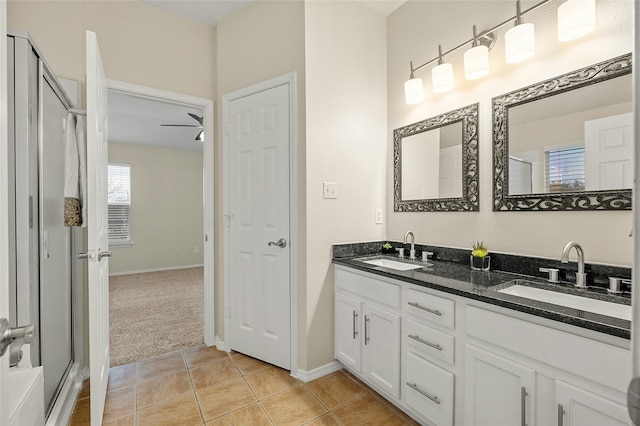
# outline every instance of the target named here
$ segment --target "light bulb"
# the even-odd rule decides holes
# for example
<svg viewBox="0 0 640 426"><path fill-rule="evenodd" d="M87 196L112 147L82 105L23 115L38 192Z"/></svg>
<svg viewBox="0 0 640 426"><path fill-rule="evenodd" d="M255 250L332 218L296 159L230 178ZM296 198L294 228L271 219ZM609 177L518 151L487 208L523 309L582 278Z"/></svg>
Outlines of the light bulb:
<svg viewBox="0 0 640 426"><path fill-rule="evenodd" d="M535 31L533 23L524 23L511 28L505 35L505 55L507 63L515 63L523 61L531 57L535 52Z"/></svg>
<svg viewBox="0 0 640 426"><path fill-rule="evenodd" d="M576 39L590 33L595 27L595 0L568 0L558 7L558 41L568 41Z"/></svg>
<svg viewBox="0 0 640 426"><path fill-rule="evenodd" d="M439 65L438 65L432 69L432 81L433 91L436 93L441 93L446 92L453 89L454 85L453 68L452 64L448 63L444 63Z"/></svg>
<svg viewBox="0 0 640 426"><path fill-rule="evenodd" d="M468 80L473 80L481 78L488 74L489 69L488 46L480 45L467 50L464 54L464 62L465 78Z"/></svg>
<svg viewBox="0 0 640 426"><path fill-rule="evenodd" d="M424 92L422 79L414 77L406 81L404 85L406 104L411 105L416 104L422 102L424 99Z"/></svg>

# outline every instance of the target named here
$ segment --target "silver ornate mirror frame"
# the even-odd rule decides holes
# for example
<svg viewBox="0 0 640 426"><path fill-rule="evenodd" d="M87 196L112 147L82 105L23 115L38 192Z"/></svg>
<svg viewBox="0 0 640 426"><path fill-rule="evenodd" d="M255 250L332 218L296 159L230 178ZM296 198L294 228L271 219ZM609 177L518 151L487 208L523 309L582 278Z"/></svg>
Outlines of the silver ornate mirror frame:
<svg viewBox="0 0 640 426"><path fill-rule="evenodd" d="M478 140L478 103L476 103L415 123L394 130L394 212L479 211L479 186L478 165L479 161ZM459 121L462 123L462 171L463 175L462 184L462 196L455 198L443 198L412 200L401 200L402 189L401 168L402 138L446 126Z"/></svg>
<svg viewBox="0 0 640 426"><path fill-rule="evenodd" d="M624 75L632 73L632 58L631 53L602 62L493 98L493 161L494 177L493 188L494 196L493 211L581 211L604 210L631 210L632 189L593 191L567 192L556 194L543 194L509 195L508 168L509 161L508 136L508 108L537 100Z"/></svg>

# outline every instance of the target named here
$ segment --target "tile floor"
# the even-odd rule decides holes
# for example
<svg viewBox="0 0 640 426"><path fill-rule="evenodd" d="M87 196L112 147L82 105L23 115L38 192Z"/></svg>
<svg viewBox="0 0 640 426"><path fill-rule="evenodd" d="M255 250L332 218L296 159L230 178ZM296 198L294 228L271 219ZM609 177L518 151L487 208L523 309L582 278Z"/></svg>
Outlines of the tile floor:
<svg viewBox="0 0 640 426"><path fill-rule="evenodd" d="M241 354L219 351L214 347L201 346L148 359L132 364L111 368L109 377L103 425L181 425L229 425L307 425L314 426L337 425L414 425L418 424L345 370L331 374L306 384L290 376L289 372ZM90 401L88 381L83 385L70 422L71 426L90 424Z"/></svg>

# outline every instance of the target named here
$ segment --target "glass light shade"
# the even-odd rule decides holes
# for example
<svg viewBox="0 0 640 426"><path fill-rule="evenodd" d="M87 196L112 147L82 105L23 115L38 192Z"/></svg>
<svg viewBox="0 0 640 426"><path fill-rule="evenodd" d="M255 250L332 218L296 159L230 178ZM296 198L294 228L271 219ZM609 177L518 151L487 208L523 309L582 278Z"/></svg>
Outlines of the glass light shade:
<svg viewBox="0 0 640 426"><path fill-rule="evenodd" d="M432 69L432 81L433 91L436 93L442 93L453 89L454 85L453 68L452 64L448 63L444 63L437 66Z"/></svg>
<svg viewBox="0 0 640 426"><path fill-rule="evenodd" d="M558 7L558 41L568 41L576 39L590 33L595 27L595 0L568 0Z"/></svg>
<svg viewBox="0 0 640 426"><path fill-rule="evenodd" d="M416 104L422 102L424 99L424 95L423 82L421 78L413 78L406 81L404 85L406 104L411 105Z"/></svg>
<svg viewBox="0 0 640 426"><path fill-rule="evenodd" d="M507 63L515 63L523 61L531 57L535 52L535 31L533 23L524 23L511 28L505 35L505 55Z"/></svg>
<svg viewBox="0 0 640 426"><path fill-rule="evenodd" d="M480 45L467 50L464 54L464 62L465 78L468 80L473 80L481 78L488 74L489 68L488 46Z"/></svg>

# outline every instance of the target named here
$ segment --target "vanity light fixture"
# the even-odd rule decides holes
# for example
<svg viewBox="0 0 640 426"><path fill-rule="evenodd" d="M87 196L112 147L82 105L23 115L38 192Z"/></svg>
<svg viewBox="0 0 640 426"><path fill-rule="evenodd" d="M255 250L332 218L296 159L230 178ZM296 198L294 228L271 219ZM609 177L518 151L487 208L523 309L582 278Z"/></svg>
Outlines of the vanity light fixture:
<svg viewBox="0 0 640 426"><path fill-rule="evenodd" d="M414 70L412 61L410 61L410 66L411 70L410 75L410 79L406 81L404 85L405 93L405 99L407 104L410 105L416 104L422 102L424 99L424 93L423 82L421 78L416 78L414 75Z"/></svg>
<svg viewBox="0 0 640 426"><path fill-rule="evenodd" d="M558 8L558 41L568 41L576 39L590 33L595 27L595 0L568 0Z"/></svg>
<svg viewBox="0 0 640 426"><path fill-rule="evenodd" d="M535 29L533 23L524 23L521 16L520 0L516 0L516 17L515 26L506 32L505 37L505 55L507 63L515 63L523 61L531 57L535 52Z"/></svg>
<svg viewBox="0 0 640 426"><path fill-rule="evenodd" d="M464 62L465 78L468 80L476 80L488 74L489 70L489 66L488 47L484 45L479 44L477 36L477 28L475 24L473 27L473 39L472 48L468 50L464 53Z"/></svg>
<svg viewBox="0 0 640 426"><path fill-rule="evenodd" d="M437 66L432 69L432 84L434 93L440 93L453 89L453 65L442 62L442 57L458 50L473 42L473 47L464 53L464 62L465 76L468 81L480 78L487 74L489 69L488 52L495 43L495 31L515 20L516 26L505 33L505 56L508 63L520 62L532 56L535 52L535 31L533 23L522 23L522 15L532 11L550 2L552 0L543 0L523 11L520 10L520 0L516 4L516 15L479 34L474 24L474 37L443 53L440 44L438 50L438 56L414 68L412 60L410 79L405 84L405 96L407 104L416 104L424 101L424 92L422 79L414 77L415 72L427 66L437 62ZM563 41L572 40L587 34L595 28L595 0L566 0L558 9L558 40Z"/></svg>
<svg viewBox="0 0 640 426"><path fill-rule="evenodd" d="M438 50L439 54L438 59L438 65L432 69L432 84L434 93L443 93L453 89L454 85L453 70L452 64L448 63L443 63L441 45L438 45Z"/></svg>

